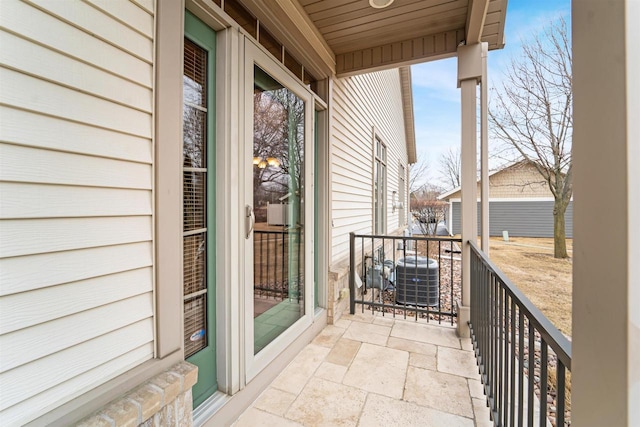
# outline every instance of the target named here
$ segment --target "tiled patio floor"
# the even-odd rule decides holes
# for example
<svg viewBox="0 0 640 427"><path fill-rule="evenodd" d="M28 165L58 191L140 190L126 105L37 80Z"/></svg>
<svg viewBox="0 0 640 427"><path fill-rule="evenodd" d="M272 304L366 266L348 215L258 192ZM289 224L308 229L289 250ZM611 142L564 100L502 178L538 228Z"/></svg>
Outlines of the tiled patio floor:
<svg viewBox="0 0 640 427"><path fill-rule="evenodd" d="M469 339L458 339L454 328L406 320L394 320L388 317L375 316L368 312L363 314L345 315L334 325L329 325L306 347L237 421L234 426L434 426L453 427L492 426L490 420Z"/></svg>

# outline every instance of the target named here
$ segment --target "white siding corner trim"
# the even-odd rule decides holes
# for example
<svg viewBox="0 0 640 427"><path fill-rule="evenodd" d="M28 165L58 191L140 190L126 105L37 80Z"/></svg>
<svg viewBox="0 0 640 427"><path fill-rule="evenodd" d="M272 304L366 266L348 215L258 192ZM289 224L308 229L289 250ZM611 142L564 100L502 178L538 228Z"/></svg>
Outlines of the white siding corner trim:
<svg viewBox="0 0 640 427"><path fill-rule="evenodd" d="M154 357L153 206L153 98L154 0L21 1L5 0L0 1L0 114L0 362L0 425L23 425Z"/></svg>

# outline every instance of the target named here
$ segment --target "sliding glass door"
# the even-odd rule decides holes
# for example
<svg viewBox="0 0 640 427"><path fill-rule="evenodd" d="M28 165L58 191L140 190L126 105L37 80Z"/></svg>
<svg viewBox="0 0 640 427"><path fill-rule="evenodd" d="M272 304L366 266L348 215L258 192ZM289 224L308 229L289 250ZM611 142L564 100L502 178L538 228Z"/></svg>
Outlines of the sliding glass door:
<svg viewBox="0 0 640 427"><path fill-rule="evenodd" d="M245 198L246 246L246 293L247 321L251 325L247 343L248 376L267 363L311 323L313 311L313 178L312 99L307 89L258 48L247 42L245 83L247 87L247 134L245 152L247 191Z"/></svg>

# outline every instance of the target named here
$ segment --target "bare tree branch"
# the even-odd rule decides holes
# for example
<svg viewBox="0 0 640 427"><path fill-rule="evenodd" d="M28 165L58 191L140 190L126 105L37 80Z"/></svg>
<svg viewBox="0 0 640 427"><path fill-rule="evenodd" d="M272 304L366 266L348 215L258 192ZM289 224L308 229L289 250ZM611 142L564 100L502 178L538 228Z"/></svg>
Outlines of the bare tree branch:
<svg viewBox="0 0 640 427"><path fill-rule="evenodd" d="M431 165L429 159L423 153L419 153L416 163L410 166L409 175L409 194L411 195L415 193L421 189L427 184L429 177L429 173Z"/></svg>
<svg viewBox="0 0 640 427"><path fill-rule="evenodd" d="M443 179L452 189L461 186L461 164L460 149L456 148L450 147L448 151L441 156L440 161L440 173Z"/></svg>

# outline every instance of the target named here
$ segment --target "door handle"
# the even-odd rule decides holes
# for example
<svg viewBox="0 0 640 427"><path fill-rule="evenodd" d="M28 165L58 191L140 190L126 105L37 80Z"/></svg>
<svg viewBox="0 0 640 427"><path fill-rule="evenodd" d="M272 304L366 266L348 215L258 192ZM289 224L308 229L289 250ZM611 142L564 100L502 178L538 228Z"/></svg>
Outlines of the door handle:
<svg viewBox="0 0 640 427"><path fill-rule="evenodd" d="M245 209L245 226L246 234L245 239L249 239L254 228L255 222L255 216L252 207L246 204Z"/></svg>

